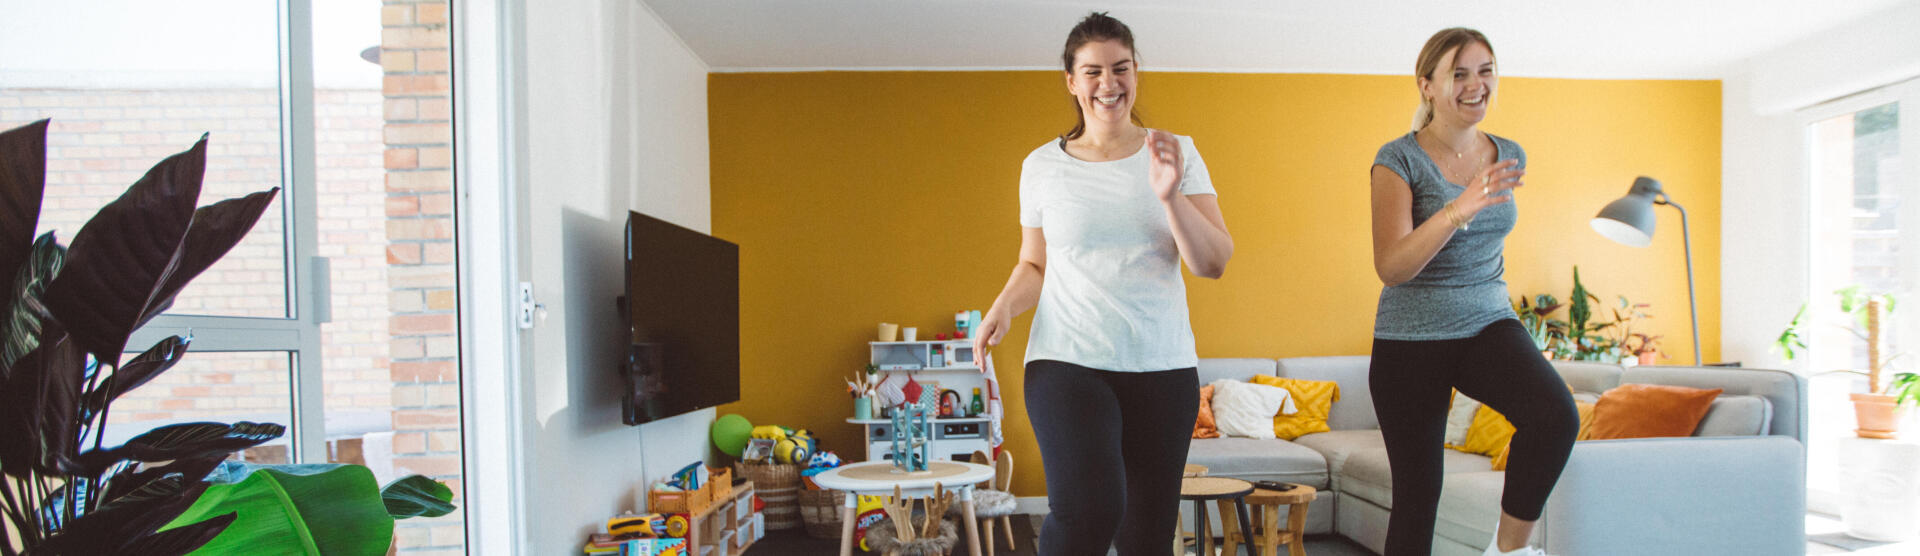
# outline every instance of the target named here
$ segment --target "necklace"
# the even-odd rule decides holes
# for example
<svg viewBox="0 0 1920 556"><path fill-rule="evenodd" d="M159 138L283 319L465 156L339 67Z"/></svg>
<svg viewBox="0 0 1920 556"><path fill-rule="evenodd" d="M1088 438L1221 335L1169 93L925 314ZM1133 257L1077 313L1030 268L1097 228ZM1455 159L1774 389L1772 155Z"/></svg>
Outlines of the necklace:
<svg viewBox="0 0 1920 556"><path fill-rule="evenodd" d="M1473 162L1468 163L1463 159L1466 152L1458 149L1447 143L1435 133L1429 133L1430 139L1454 154L1454 159L1448 159L1443 156L1433 157L1439 161L1445 178L1452 183L1463 183L1471 179L1473 175L1477 174L1484 163L1481 156L1477 154ZM1460 164L1468 164L1467 171L1463 173L1459 169Z"/></svg>

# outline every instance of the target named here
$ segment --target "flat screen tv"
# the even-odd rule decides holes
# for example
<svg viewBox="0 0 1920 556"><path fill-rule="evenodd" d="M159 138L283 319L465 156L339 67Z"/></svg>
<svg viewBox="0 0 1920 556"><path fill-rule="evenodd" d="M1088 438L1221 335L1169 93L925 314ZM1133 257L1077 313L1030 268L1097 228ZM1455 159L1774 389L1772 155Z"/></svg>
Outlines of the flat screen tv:
<svg viewBox="0 0 1920 556"><path fill-rule="evenodd" d="M629 327L624 376L623 423L636 425L739 400L739 272L738 245L633 211L626 226L626 294L623 308Z"/></svg>

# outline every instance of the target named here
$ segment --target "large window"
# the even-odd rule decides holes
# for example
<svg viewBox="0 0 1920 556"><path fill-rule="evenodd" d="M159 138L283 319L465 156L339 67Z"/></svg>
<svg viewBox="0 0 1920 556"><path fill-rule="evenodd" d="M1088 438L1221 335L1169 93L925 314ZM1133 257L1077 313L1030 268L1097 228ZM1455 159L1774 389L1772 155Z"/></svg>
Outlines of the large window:
<svg viewBox="0 0 1920 556"><path fill-rule="evenodd" d="M273 422L289 425L289 436L235 456L260 463L353 463L367 465L382 482L415 472L445 481L462 493L459 374L452 222L450 34L446 0L98 0L60 3L7 2L0 23L0 52L30 54L0 57L0 129L50 117L47 193L40 228L69 241L86 220L162 158L190 147L204 133L210 140L201 204L279 186L284 191L247 238L180 295L172 310L137 333L128 349L141 350L163 336L192 334L194 342L182 365L117 402L108 436L124 438L162 424L200 420ZM403 520L395 534L401 553L459 553L465 544L461 512L443 518Z"/></svg>
<svg viewBox="0 0 1920 556"><path fill-rule="evenodd" d="M1840 312L1835 290L1855 285L1865 292L1893 294L1899 302L1894 313L1882 323L1882 357L1920 347L1919 299L1914 298L1920 278L1920 194L1920 81L1908 81L1805 110L1801 115L1806 124L1809 250L1807 326L1803 328L1810 376L1809 451L1809 506L1832 511L1828 503L1837 499L1836 460L1839 439L1853 434L1854 412L1846 394L1867 391L1867 380L1860 375L1830 371L1868 369L1868 351L1853 322ZM1892 362L1892 371L1920 371L1920 355L1910 354Z"/></svg>

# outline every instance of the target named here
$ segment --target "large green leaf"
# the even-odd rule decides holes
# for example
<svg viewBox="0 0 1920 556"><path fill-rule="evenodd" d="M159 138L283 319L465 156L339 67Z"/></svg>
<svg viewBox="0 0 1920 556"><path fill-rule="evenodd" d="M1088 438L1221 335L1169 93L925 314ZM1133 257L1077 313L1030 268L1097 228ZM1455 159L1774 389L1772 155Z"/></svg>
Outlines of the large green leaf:
<svg viewBox="0 0 1920 556"><path fill-rule="evenodd" d="M396 519L404 519L414 517L438 517L446 515L457 509L451 504L452 490L444 484L418 474L397 479L381 489L381 493L387 512Z"/></svg>
<svg viewBox="0 0 1920 556"><path fill-rule="evenodd" d="M143 317L156 292L178 266L184 251L181 247L194 214L205 169L206 139L204 135L192 148L161 161L117 199L106 205L76 233L70 245L66 265L46 291L45 306L70 330L84 350L117 369L127 339Z"/></svg>
<svg viewBox="0 0 1920 556"><path fill-rule="evenodd" d="M12 292L15 269L21 265L28 255L43 197L45 174L46 136L49 120L43 119L0 134L0 292Z"/></svg>
<svg viewBox="0 0 1920 556"><path fill-rule="evenodd" d="M376 479L366 467L355 465L250 466L228 462L208 478L216 483L168 527L179 526L234 511L239 517L225 531L194 554L278 554L383 556L392 542L394 519L385 511Z"/></svg>

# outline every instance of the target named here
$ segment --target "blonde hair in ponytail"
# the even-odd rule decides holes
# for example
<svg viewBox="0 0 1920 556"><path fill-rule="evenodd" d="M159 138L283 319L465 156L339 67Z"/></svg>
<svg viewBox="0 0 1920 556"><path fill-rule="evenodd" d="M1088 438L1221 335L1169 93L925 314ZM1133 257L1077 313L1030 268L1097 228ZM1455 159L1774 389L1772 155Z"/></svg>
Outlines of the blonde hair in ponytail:
<svg viewBox="0 0 1920 556"><path fill-rule="evenodd" d="M1419 91L1419 79L1423 78L1443 83L1446 89L1451 89L1452 73L1448 72L1437 80L1433 75L1443 60L1453 60L1460 48L1471 42L1476 42L1487 48L1490 55L1493 55L1493 48L1487 38L1477 30L1461 27L1454 27L1441 30L1433 35L1423 47L1416 61L1416 90ZM1418 132L1433 120L1433 106L1431 100L1424 95L1424 91L1420 91L1421 98L1412 120L1412 131Z"/></svg>

